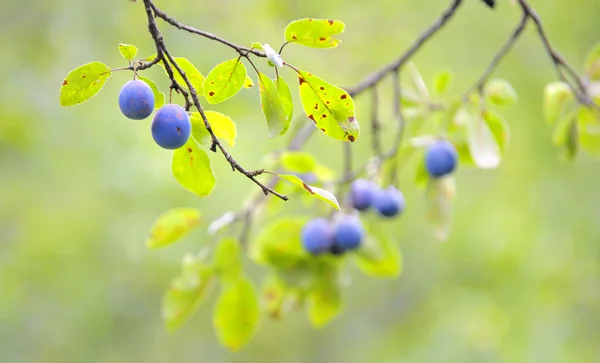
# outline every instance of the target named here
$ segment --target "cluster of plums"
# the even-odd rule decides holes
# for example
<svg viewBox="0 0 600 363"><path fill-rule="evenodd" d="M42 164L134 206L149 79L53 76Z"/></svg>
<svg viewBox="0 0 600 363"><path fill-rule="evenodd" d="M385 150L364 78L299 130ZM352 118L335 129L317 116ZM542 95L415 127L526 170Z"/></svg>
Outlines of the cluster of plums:
<svg viewBox="0 0 600 363"><path fill-rule="evenodd" d="M174 104L167 104L160 108L156 113L152 121L151 130L154 141L162 148L173 150L182 147L189 139L191 132L191 125L189 117L187 113L181 106ZM145 119L151 115L154 109L155 101L154 93L148 84L140 80L132 80L125 84L122 88L119 94L119 106L123 114L130 119L137 120L141 120Z"/></svg>
<svg viewBox="0 0 600 363"><path fill-rule="evenodd" d="M323 218L317 218L310 221L302 228L301 238L304 249L311 254L316 255L327 253L338 255L359 248L364 238L364 228L357 213L352 214L341 214L333 222ZM364 212L373 208L381 218L392 218L398 216L404 211L406 204L403 194L395 187L380 188L375 182L365 179L357 179L351 185L348 199L352 208L360 212ZM458 154L455 148L450 142L441 139L432 143L427 149L425 155L425 165L430 178L437 179L453 173L456 168L458 160Z"/></svg>

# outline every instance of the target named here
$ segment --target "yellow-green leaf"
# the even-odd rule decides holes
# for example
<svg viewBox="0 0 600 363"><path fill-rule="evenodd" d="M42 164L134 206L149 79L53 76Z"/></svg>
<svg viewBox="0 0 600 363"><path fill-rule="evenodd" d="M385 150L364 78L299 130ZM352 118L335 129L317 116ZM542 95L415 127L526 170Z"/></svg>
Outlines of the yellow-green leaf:
<svg viewBox="0 0 600 363"><path fill-rule="evenodd" d="M252 79L247 75L245 79L243 87L247 89L252 88L254 85L254 83Z"/></svg>
<svg viewBox="0 0 600 363"><path fill-rule="evenodd" d="M230 117L218 112L206 110L205 114L216 137L225 141L231 146L235 146L237 131L236 125ZM202 144L204 144L210 141L210 135L207 130L199 112L193 112L190 116L190 121L192 125L192 134L196 141Z"/></svg>
<svg viewBox="0 0 600 363"><path fill-rule="evenodd" d="M353 142L358 138L360 131L359 125L355 116L355 108L354 101L347 92L340 88L330 84L308 72L303 71L299 71L300 95L303 107L307 117L311 119L322 132L335 139Z"/></svg>
<svg viewBox="0 0 600 363"><path fill-rule="evenodd" d="M148 248L152 249L169 245L175 242L188 234L193 229L199 225L201 214L199 210L192 208L173 208L160 215L152 227L150 235L146 243Z"/></svg>
<svg viewBox="0 0 600 363"><path fill-rule="evenodd" d="M394 279L400 276L402 269L402 257L398 245L392 241L383 233L381 229L374 226L369 226L367 237L362 246L355 253L356 262L359 268L368 276Z"/></svg>
<svg viewBox="0 0 600 363"><path fill-rule="evenodd" d="M578 128L579 144L583 150L592 155L600 156L600 119L597 118L593 110L586 107L580 107L578 115Z"/></svg>
<svg viewBox="0 0 600 363"><path fill-rule="evenodd" d="M286 151L281 154L280 159L282 166L286 169L300 173L306 173L313 172L317 165L317 161L315 157L311 154L307 152L294 151Z"/></svg>
<svg viewBox="0 0 600 363"><path fill-rule="evenodd" d="M302 179L295 175L287 174L279 174L278 176L283 179L290 182L295 185L300 187L304 190L312 195L316 198L326 202L334 207L338 210L340 210L340 206L337 199L334 194L326 190L306 184Z"/></svg>
<svg viewBox="0 0 600 363"><path fill-rule="evenodd" d="M172 171L174 176L179 183L190 192L202 197L209 195L212 191L216 182L210 165L210 161L205 151L199 148L193 138L190 138L186 144L173 152L172 163Z"/></svg>
<svg viewBox="0 0 600 363"><path fill-rule="evenodd" d="M294 107L291 90L287 83L282 77L278 77L278 78L274 80L277 90L281 98L284 111L286 117L286 121L285 121L289 128L289 123L291 123L294 112Z"/></svg>
<svg viewBox="0 0 600 363"><path fill-rule="evenodd" d="M330 48L337 47L341 40L333 37L334 36L340 34L344 31L345 27L344 23L338 20L304 18L302 19L296 20L288 24L285 30L285 41L294 43L309 47L318 48Z"/></svg>
<svg viewBox="0 0 600 363"><path fill-rule="evenodd" d="M266 277L263 283L261 295L267 314L274 319L279 319L288 312L290 304L286 304L287 293L285 283L274 273L272 273Z"/></svg>
<svg viewBox="0 0 600 363"><path fill-rule="evenodd" d="M258 299L255 289L250 280L245 277L225 286L216 303L213 312L213 323L216 330L217 336L222 345L233 351L237 351L249 342L255 334L260 322L260 313Z"/></svg>
<svg viewBox="0 0 600 363"><path fill-rule="evenodd" d="M178 329L191 319L197 310L200 304L204 298L212 288L214 284L214 272L211 268L206 266L197 257L190 255L185 256L181 274L171 282L163 297L162 304L162 317L168 331L172 332Z"/></svg>
<svg viewBox="0 0 600 363"><path fill-rule="evenodd" d="M219 64L212 69L204 81L204 91L206 99L209 103L214 104L220 103L236 95L244 85L247 75L246 68L239 57L225 61Z"/></svg>
<svg viewBox="0 0 600 363"><path fill-rule="evenodd" d="M203 85L205 77L203 75L188 59L181 57L174 57L174 59L177 64L184 72L187 78L190 82L192 86L196 91L199 96L204 96L204 89ZM175 80L183 87L188 88L186 83L179 73L175 67L172 67L173 72ZM145 61L150 61L156 58L156 55L153 55L146 58ZM159 63L166 73L166 70L163 63L159 62Z"/></svg>
<svg viewBox="0 0 600 363"><path fill-rule="evenodd" d="M554 82L547 85L544 90L544 110L547 122L551 125L556 123L566 110L570 103L572 103L575 99L569 85L563 82Z"/></svg>
<svg viewBox="0 0 600 363"><path fill-rule="evenodd" d="M253 259L256 263L277 267L283 269L289 269L303 265L306 262L311 258L303 248L300 237L302 229L307 220L301 218L292 218L286 217L277 220L272 224L266 227L257 237L255 242L252 246L251 255Z"/></svg>
<svg viewBox="0 0 600 363"><path fill-rule="evenodd" d="M308 294L307 301L307 313L310 323L316 328L322 328L338 316L342 310L342 300L340 284L336 267L330 264L320 264L320 270L315 272L315 281Z"/></svg>
<svg viewBox="0 0 600 363"><path fill-rule="evenodd" d="M125 59L129 61L133 60L136 56L138 52L138 48L133 45L125 44L119 44L118 48L120 53Z"/></svg>
<svg viewBox="0 0 600 363"><path fill-rule="evenodd" d="M217 275L223 282L231 282L240 278L242 274L242 263L240 251L239 241L233 238L227 238L220 241L217 246L214 256L215 261L214 263Z"/></svg>
<svg viewBox="0 0 600 363"><path fill-rule="evenodd" d="M139 76L138 79L143 81L149 85L153 92L155 97L155 103L154 108L157 109L161 108L165 103L165 94L159 90L157 85L154 82L147 78Z"/></svg>
<svg viewBox="0 0 600 363"><path fill-rule="evenodd" d="M485 85L484 89L484 93L487 100L496 105L503 106L508 106L516 102L517 102L518 98L517 94L513 87L507 80L503 79L492 79Z"/></svg>
<svg viewBox="0 0 600 363"><path fill-rule="evenodd" d="M508 146L510 139L510 130L508 124L504 118L500 115L494 112L487 110L483 111L483 118L494 137L499 147L501 154L504 154Z"/></svg>
<svg viewBox="0 0 600 363"><path fill-rule="evenodd" d="M446 92L452 83L454 75L453 74L450 70L442 70L435 75L434 82L434 90L435 90L437 94L442 94Z"/></svg>
<svg viewBox="0 0 600 363"><path fill-rule="evenodd" d="M61 106L74 106L82 103L94 97L103 87L106 81L111 75L111 68L104 64L99 62L91 62L72 70L63 81L60 92L60 102Z"/></svg>
<svg viewBox="0 0 600 363"><path fill-rule="evenodd" d="M285 134L289 127L290 121L287 116L282 99L275 85L272 80L268 78L265 74L259 72L259 86L261 106L264 115L267 122L268 134L270 138Z"/></svg>

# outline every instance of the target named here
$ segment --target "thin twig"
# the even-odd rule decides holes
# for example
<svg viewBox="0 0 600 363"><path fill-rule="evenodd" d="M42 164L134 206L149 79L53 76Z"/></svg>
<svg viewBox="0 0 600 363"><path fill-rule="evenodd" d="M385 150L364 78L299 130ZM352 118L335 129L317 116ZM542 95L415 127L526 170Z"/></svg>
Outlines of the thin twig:
<svg viewBox="0 0 600 363"><path fill-rule="evenodd" d="M381 127L379 117L379 96L377 86L373 85L371 88L371 119L372 141L372 147L374 154L378 157L382 154L381 146L381 136L380 131Z"/></svg>
<svg viewBox="0 0 600 363"><path fill-rule="evenodd" d="M494 71L519 38L524 30L528 20L528 15L523 13L521 20L515 29L514 29L509 38L502 47L489 64L484 72L478 80L463 96L463 100L466 101L471 93L475 90L481 94L483 93L483 89L486 83Z"/></svg>

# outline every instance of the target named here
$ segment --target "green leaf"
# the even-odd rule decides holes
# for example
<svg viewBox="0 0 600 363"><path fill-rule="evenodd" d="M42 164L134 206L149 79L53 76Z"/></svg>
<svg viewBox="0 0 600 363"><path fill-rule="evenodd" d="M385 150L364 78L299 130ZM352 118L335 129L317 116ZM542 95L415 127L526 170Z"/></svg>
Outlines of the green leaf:
<svg viewBox="0 0 600 363"><path fill-rule="evenodd" d="M517 102L518 98L517 94L514 89L508 81L504 79L493 79L486 83L484 90L484 94L487 100L496 105L503 106L508 106L513 104Z"/></svg>
<svg viewBox="0 0 600 363"><path fill-rule="evenodd" d="M423 188L426 186L429 179L429 174L426 168L424 154L420 154L422 155L419 157L415 175L415 183L419 188Z"/></svg>
<svg viewBox="0 0 600 363"><path fill-rule="evenodd" d="M453 176L436 179L430 179L426 193L426 205L428 218L433 228L435 237L442 242L447 240L451 231L452 223L453 202L456 194L455 182Z"/></svg>
<svg viewBox="0 0 600 363"><path fill-rule="evenodd" d="M172 172L177 181L185 188L189 191L201 197L208 196L212 191L216 182L211 168L210 161L205 151L199 148L193 138L190 138L186 144L173 152L172 163Z"/></svg>
<svg viewBox="0 0 600 363"><path fill-rule="evenodd" d="M301 238L301 231L307 219L285 217L277 220L261 232L252 246L251 255L254 261L259 264L268 265L284 269L289 269L303 265L311 258L302 247Z"/></svg>
<svg viewBox="0 0 600 363"><path fill-rule="evenodd" d="M171 282L163 297L162 304L162 317L168 331L172 332L178 329L190 320L197 310L202 301L212 288L214 284L214 273L212 269L206 266L197 258L191 255L185 256L181 274Z"/></svg>
<svg viewBox="0 0 600 363"><path fill-rule="evenodd" d="M302 174L312 173L320 180L328 181L333 179L335 175L334 171L318 162L316 158L311 154L307 152L293 151L286 151L281 153L280 158L281 166L287 170Z"/></svg>
<svg viewBox="0 0 600 363"><path fill-rule="evenodd" d="M174 59L177 64L184 72L187 78L190 82L192 86L196 91L199 96L204 96L204 88L203 86L205 77L203 75L188 59L181 57L174 57ZM175 80L183 87L187 89L187 84L181 76L175 67L173 65L172 69L174 76ZM150 61L157 57L153 55L146 58L146 61ZM163 63L159 62L159 63L166 73L166 70Z"/></svg>
<svg viewBox="0 0 600 363"><path fill-rule="evenodd" d="M157 85L154 82L147 78L139 76L138 79L148 84L152 90L154 94L155 98L155 103L154 108L157 109L161 108L165 103L165 94L159 90Z"/></svg>
<svg viewBox="0 0 600 363"><path fill-rule="evenodd" d="M565 110L564 114L561 116L556 124L553 134L553 142L558 146L565 146L568 144L572 127L577 120L578 108L570 108L569 110Z"/></svg>
<svg viewBox="0 0 600 363"><path fill-rule="evenodd" d="M182 238L199 225L201 214L199 210L192 208L173 208L160 215L154 224L151 230L150 236L147 240L146 244L148 248L153 249L166 246L171 244Z"/></svg>
<svg viewBox="0 0 600 363"><path fill-rule="evenodd" d="M373 226L369 226L368 230L368 234L364 244L354 254L358 267L368 276L394 279L399 277L402 271L402 257L398 245L387 238L380 228Z"/></svg>
<svg viewBox="0 0 600 363"><path fill-rule="evenodd" d="M245 78L244 84L243 87L247 89L252 88L254 85L254 83L252 79L247 75Z"/></svg>
<svg viewBox="0 0 600 363"><path fill-rule="evenodd" d="M235 146L236 136L237 138L237 130L236 125L230 117L215 111L204 110L204 113L216 137L225 141L231 146ZM193 112L190 116L190 121L192 125L192 134L195 140L201 144L205 144L211 140L210 135L207 130L199 112Z"/></svg>
<svg viewBox="0 0 600 363"><path fill-rule="evenodd" d="M82 103L94 97L103 87L108 78L111 76L111 68L104 64L99 62L91 62L72 70L63 81L60 92L60 102L61 106L74 106Z"/></svg>
<svg viewBox="0 0 600 363"><path fill-rule="evenodd" d="M277 77L274 81L278 92L281 99L284 111L286 118L286 123L288 127L292 120L294 112L294 107L291 90L287 82L281 77Z"/></svg>
<svg viewBox="0 0 600 363"><path fill-rule="evenodd" d="M565 111L568 105L574 101L574 96L568 84L561 82L556 82L546 85L544 92L544 109L547 122L553 126Z"/></svg>
<svg viewBox="0 0 600 363"><path fill-rule="evenodd" d="M476 164L472 156L467 140L461 139L453 139L452 142L456 149L459 157L459 164L465 166L471 166L476 167Z"/></svg>
<svg viewBox="0 0 600 363"><path fill-rule="evenodd" d="M307 117L311 119L322 132L335 139L353 142L359 137L360 130L358 122L356 121L354 101L347 92L342 89L332 85L308 72L298 70L300 87L300 95L303 107Z"/></svg>
<svg viewBox="0 0 600 363"><path fill-rule="evenodd" d="M261 294L267 314L274 319L279 319L288 312L285 305L287 294L285 283L282 281L276 273L271 273L264 280Z"/></svg>
<svg viewBox="0 0 600 363"><path fill-rule="evenodd" d="M449 88L453 82L454 74L449 70L442 70L435 75L434 80L434 89L437 94L442 94L446 92Z"/></svg>
<svg viewBox="0 0 600 363"><path fill-rule="evenodd" d="M260 314L258 298L251 281L246 278L240 278L236 282L226 285L221 293L217 301L213 311L213 322L218 338L222 345L233 351L237 351L249 342L255 334L258 328L260 321Z"/></svg>
<svg viewBox="0 0 600 363"><path fill-rule="evenodd" d="M600 79L600 43L596 43L592 48L588 54L586 58L585 65L586 73L590 79L595 80Z"/></svg>
<svg viewBox="0 0 600 363"><path fill-rule="evenodd" d="M336 267L330 264L320 264L320 270L315 272L315 281L308 294L307 301L307 313L310 323L316 328L322 328L338 316L341 312L343 308L340 284Z"/></svg>
<svg viewBox="0 0 600 363"><path fill-rule="evenodd" d="M298 151L294 152L290 151L286 151L281 154L280 159L282 166L286 169L300 173L306 173L313 172L317 166L317 162L314 156L307 152L302 152Z"/></svg>
<svg viewBox="0 0 600 363"><path fill-rule="evenodd" d="M286 42L290 42L313 48L330 48L337 47L341 40L334 38L333 36L340 34L344 31L345 26L344 23L338 20L318 19L304 18L289 23L285 29L285 38Z"/></svg>
<svg viewBox="0 0 600 363"><path fill-rule="evenodd" d="M264 74L259 72L259 86L261 107L267 123L269 137L273 138L274 137L285 134L288 129L290 124L283 101L273 81Z"/></svg>
<svg viewBox="0 0 600 363"><path fill-rule="evenodd" d="M317 187L311 186L302 181L298 176L289 174L279 174L278 176L283 179L292 183L293 184L298 186L315 197L330 204L338 210L340 210L340 206L334 194L326 190Z"/></svg>
<svg viewBox="0 0 600 363"><path fill-rule="evenodd" d="M242 275L242 263L240 251L239 241L233 238L227 238L219 242L214 255L215 261L214 263L217 275L223 282L233 282L239 279Z"/></svg>
<svg viewBox="0 0 600 363"><path fill-rule="evenodd" d="M495 138L487 124L480 115L474 115L466 113L466 117L468 121L467 127L469 151L474 162L477 167L483 169L488 169L495 168L500 164L501 158L501 151ZM464 109L459 112L466 112Z"/></svg>
<svg viewBox="0 0 600 363"><path fill-rule="evenodd" d="M118 48L120 53L125 59L129 61L133 60L136 56L138 52L138 48L133 45L125 44L119 44Z"/></svg>
<svg viewBox="0 0 600 363"><path fill-rule="evenodd" d="M583 150L592 155L596 156L600 156L600 119L598 119L594 113L594 111L586 107L580 107L578 114L578 121L577 125L579 140L579 144Z"/></svg>
<svg viewBox="0 0 600 363"><path fill-rule="evenodd" d="M257 42L252 42L251 44L251 48L260 50L264 50L264 49L261 43Z"/></svg>
<svg viewBox="0 0 600 363"><path fill-rule="evenodd" d="M508 146L510 138L510 132L508 124L504 118L500 115L486 109L483 113L483 118L492 134L496 142L499 147L501 154L504 154Z"/></svg>
<svg viewBox="0 0 600 363"><path fill-rule="evenodd" d="M208 103L215 104L223 102L235 96L242 88L246 79L247 73L246 68L239 57L225 61L219 64L212 69L204 81L204 90Z"/></svg>

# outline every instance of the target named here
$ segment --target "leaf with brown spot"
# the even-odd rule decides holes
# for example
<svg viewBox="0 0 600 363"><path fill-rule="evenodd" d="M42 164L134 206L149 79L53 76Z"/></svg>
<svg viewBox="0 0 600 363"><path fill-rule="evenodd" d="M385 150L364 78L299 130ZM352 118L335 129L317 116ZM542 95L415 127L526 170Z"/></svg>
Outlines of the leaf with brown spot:
<svg viewBox="0 0 600 363"><path fill-rule="evenodd" d="M340 206L338 201L334 194L326 190L317 187L311 186L306 183L296 175L288 174L278 174L279 177L293 184L298 186L318 199L326 202L334 207L338 210L340 210Z"/></svg>
<svg viewBox="0 0 600 363"><path fill-rule="evenodd" d="M254 85L254 83L252 79L247 75L245 79L243 87L247 89L252 88Z"/></svg>
<svg viewBox="0 0 600 363"><path fill-rule="evenodd" d="M335 139L345 141L354 141L358 138L360 131L359 125L355 118L355 108L353 100L346 91L327 82L305 71L299 71L300 85L300 95L305 114L314 121L319 129L325 129L325 134ZM312 114L317 107L321 112L316 117Z"/></svg>
<svg viewBox="0 0 600 363"><path fill-rule="evenodd" d="M77 105L87 101L96 95L103 87L108 78L111 76L111 68L104 64L99 62L91 62L72 70L63 81L60 91L60 104L65 107Z"/></svg>
<svg viewBox="0 0 600 363"><path fill-rule="evenodd" d="M174 151L172 159L172 172L176 180L185 188L189 191L201 197L208 196L212 191L216 182L211 168L210 161L205 151L198 146L194 138L190 137L186 145Z"/></svg>
<svg viewBox="0 0 600 363"><path fill-rule="evenodd" d="M192 208L173 208L160 215L152 227L150 235L146 242L147 247L151 249L168 246L187 235L192 230L198 226L200 222L200 218L201 214L199 210Z"/></svg>
<svg viewBox="0 0 600 363"><path fill-rule="evenodd" d="M291 115L288 119L289 112L286 112L286 107L276 85L264 74L259 72L259 86L261 106L264 115L267 122L268 134L270 138L285 134L289 127L291 120Z"/></svg>
<svg viewBox="0 0 600 363"><path fill-rule="evenodd" d="M317 19L304 18L302 19L296 20L288 24L285 30L285 38L287 42L291 42L309 47L318 48L330 48L337 47L341 40L334 38L333 36L340 34L344 31L345 26L343 22L337 20Z"/></svg>
<svg viewBox="0 0 600 363"><path fill-rule="evenodd" d="M208 97L206 97L207 101L212 104L215 104L223 102L235 96L243 87L245 82L246 82L247 72L246 68L239 58L235 58L223 62L214 67L207 76L204 82L204 90Z"/></svg>

